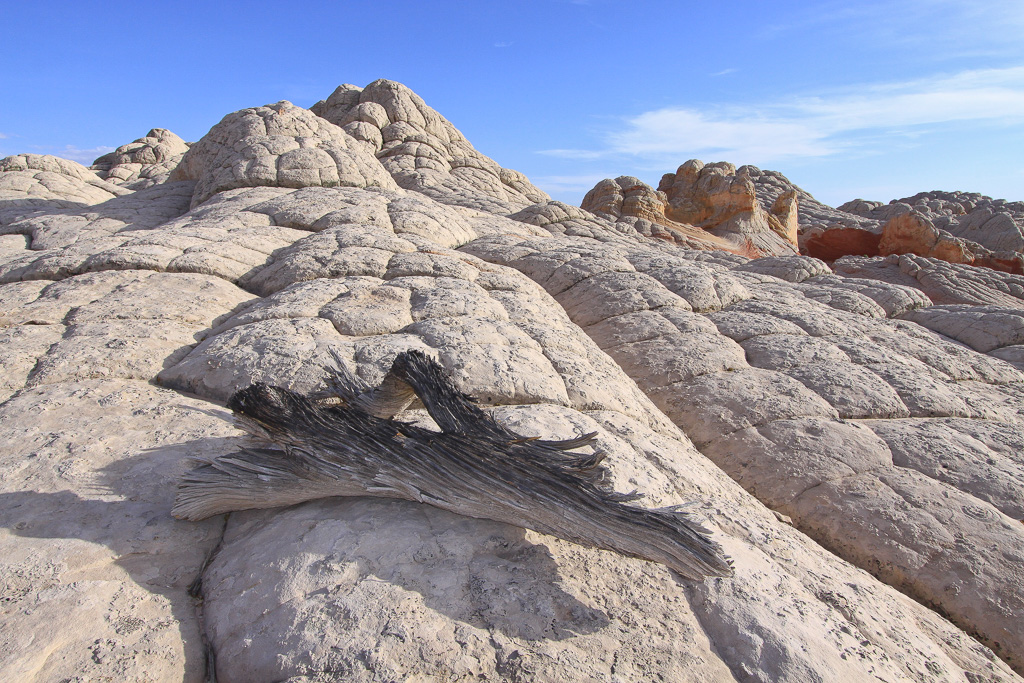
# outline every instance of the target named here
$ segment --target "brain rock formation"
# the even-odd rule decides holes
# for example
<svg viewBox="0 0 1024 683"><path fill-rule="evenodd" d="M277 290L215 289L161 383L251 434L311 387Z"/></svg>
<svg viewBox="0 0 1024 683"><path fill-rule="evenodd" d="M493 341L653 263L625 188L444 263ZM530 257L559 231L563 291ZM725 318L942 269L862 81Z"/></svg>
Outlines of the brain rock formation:
<svg viewBox="0 0 1024 683"><path fill-rule="evenodd" d="M628 176L601 182L578 207L551 200L522 176L479 154L449 122L401 84L379 80L363 88L344 85L309 110L284 102L232 112L194 144L160 128L98 160L92 168L49 156L21 155L0 160L0 605L0 669L6 680L308 681L481 680L510 681L1022 681L1024 656L1024 276L1012 272L1021 254L1019 206L966 195L921 196L886 206L863 202L827 208L774 171L689 161L654 189ZM182 521L170 515L184 473L256 447L224 405L247 386L317 396L340 362L365 387L381 386L397 358L429 357L501 432L571 441L580 457L601 452L607 489L641 495L644 509L684 510L733 561L733 574L692 581L660 564L416 502L423 498L337 497ZM448 430L442 414L414 402L396 416L425 441Z"/></svg>

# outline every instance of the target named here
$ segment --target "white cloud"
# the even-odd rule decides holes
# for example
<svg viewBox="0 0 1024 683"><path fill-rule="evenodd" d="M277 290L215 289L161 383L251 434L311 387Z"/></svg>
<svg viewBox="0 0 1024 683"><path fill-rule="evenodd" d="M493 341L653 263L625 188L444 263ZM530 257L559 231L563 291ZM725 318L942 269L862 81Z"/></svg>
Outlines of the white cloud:
<svg viewBox="0 0 1024 683"><path fill-rule="evenodd" d="M0 139L6 139L8 136L5 134L1 132L0 133Z"/></svg>
<svg viewBox="0 0 1024 683"><path fill-rule="evenodd" d="M628 129L609 135L610 151L618 153L644 157L663 157L698 156L710 153L726 158L771 159L786 156L824 156L837 150L826 142L826 135L801 121L788 119L751 116L745 118L733 115L715 115L687 109L664 109L645 113L628 121Z"/></svg>
<svg viewBox="0 0 1024 683"><path fill-rule="evenodd" d="M1016 0L865 0L855 3L832 0L818 3L785 17L784 21L763 26L760 32L764 37L785 39L790 36L811 32L840 34L845 37L881 49L927 43L942 45L944 57L971 54L1020 54L1020 31L1024 26L1024 4Z"/></svg>
<svg viewBox="0 0 1024 683"><path fill-rule="evenodd" d="M76 161L85 165L90 165L95 159L116 149L115 147L106 146L102 146L86 149L80 149L73 145L66 145L63 149L52 153L56 156Z"/></svg>
<svg viewBox="0 0 1024 683"><path fill-rule="evenodd" d="M570 159L593 159L614 156L627 156L651 159L673 159L710 156L757 164L800 157L820 157L843 152L870 153L880 145L891 145L893 140L910 138L925 127L970 122L980 125L1024 122L1024 66L1004 69L980 70L908 82L873 84L802 95L751 106L722 106L701 110L690 108L667 108L646 112L626 120L624 128L606 134L604 148L596 150L548 150L542 153Z"/></svg>
<svg viewBox="0 0 1024 683"><path fill-rule="evenodd" d="M738 68L727 68L710 74L709 75L713 77L718 77L738 72Z"/></svg>
<svg viewBox="0 0 1024 683"><path fill-rule="evenodd" d="M539 154L563 158L585 160L592 160L607 156L607 151L568 149L551 149L549 150L539 150Z"/></svg>
<svg viewBox="0 0 1024 683"><path fill-rule="evenodd" d="M496 48L506 48L514 45L514 41L509 41L505 42L504 41L500 42L496 42L492 44Z"/></svg>
<svg viewBox="0 0 1024 683"><path fill-rule="evenodd" d="M555 194L567 192L587 192L603 179L616 177L622 173L609 173L607 174L563 175L542 176L532 178L531 182L549 194Z"/></svg>

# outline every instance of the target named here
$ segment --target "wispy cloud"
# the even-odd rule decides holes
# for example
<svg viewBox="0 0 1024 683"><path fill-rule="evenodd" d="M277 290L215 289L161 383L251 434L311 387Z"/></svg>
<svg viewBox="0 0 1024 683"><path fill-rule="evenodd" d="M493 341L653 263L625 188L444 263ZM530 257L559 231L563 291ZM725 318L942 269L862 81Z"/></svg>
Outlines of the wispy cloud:
<svg viewBox="0 0 1024 683"><path fill-rule="evenodd" d="M6 139L8 136L5 134L1 132L0 133L0 139Z"/></svg>
<svg viewBox="0 0 1024 683"><path fill-rule="evenodd" d="M604 174L562 175L540 176L532 178L531 182L550 194L556 194L568 192L583 192L588 191L601 180L608 178L614 178L622 173L606 173Z"/></svg>
<svg viewBox="0 0 1024 683"><path fill-rule="evenodd" d="M506 48L514 45L514 41L504 41L498 42L493 43L493 47L498 48Z"/></svg>
<svg viewBox="0 0 1024 683"><path fill-rule="evenodd" d="M540 154L568 159L587 160L593 160L608 156L610 150L593 150L571 149L550 149L548 150L541 150L537 152Z"/></svg>
<svg viewBox="0 0 1024 683"><path fill-rule="evenodd" d="M727 75L738 72L738 68L727 68L710 74L709 75L713 77L718 77Z"/></svg>
<svg viewBox="0 0 1024 683"><path fill-rule="evenodd" d="M616 156L670 160L711 155L756 164L800 157L819 157L844 152L871 153L873 146L892 144L893 139L905 140L926 127L969 122L976 124L1005 124L1024 121L1024 66L1004 69L979 70L908 82L872 84L823 92L799 94L782 100L742 106L721 106L704 109L673 107L649 111L625 120L622 128L605 134L604 145L595 150L545 150L544 154L573 159L594 159Z"/></svg>
<svg viewBox="0 0 1024 683"><path fill-rule="evenodd" d="M1020 54L1020 32L1024 27L1024 3L1015 0L863 0L855 4L839 0L829 0L809 6L777 23L764 25L760 30L762 37L779 38L811 31L838 34L880 47L918 44L924 42L943 45L945 55L1013 53ZM915 28L927 27L927 30L907 30Z"/></svg>
<svg viewBox="0 0 1024 683"><path fill-rule="evenodd" d="M116 149L115 147L105 146L101 146L85 149L81 149L73 145L67 145L62 149L50 153L56 156L76 161L85 165L90 165L95 159Z"/></svg>

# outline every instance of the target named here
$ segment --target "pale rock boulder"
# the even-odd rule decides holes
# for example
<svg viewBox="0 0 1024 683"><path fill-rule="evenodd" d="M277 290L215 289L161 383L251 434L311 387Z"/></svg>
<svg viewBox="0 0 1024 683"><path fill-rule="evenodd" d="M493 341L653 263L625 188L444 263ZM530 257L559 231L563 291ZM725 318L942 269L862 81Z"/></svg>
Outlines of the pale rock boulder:
<svg viewBox="0 0 1024 683"><path fill-rule="evenodd" d="M93 172L76 162L49 155L21 154L0 159L0 201L5 202L1 215L10 213L12 209L21 209L36 206L48 206L54 200L62 202L61 206L90 205L97 204L128 192L113 183L105 182Z"/></svg>
<svg viewBox="0 0 1024 683"><path fill-rule="evenodd" d="M104 180L135 189L141 189L165 181L178 164L189 147L187 143L171 131L161 128L153 128L145 136L125 145L118 147L115 151L97 158L90 168L96 171Z"/></svg>
<svg viewBox="0 0 1024 683"><path fill-rule="evenodd" d="M832 270L822 261L815 258L803 256L789 256L787 257L764 257L752 260L735 268L738 271L764 274L791 282L802 282L812 277L828 274L832 274Z"/></svg>
<svg viewBox="0 0 1024 683"><path fill-rule="evenodd" d="M170 176L170 180L191 180L197 183L191 206L198 206L218 192L237 188L259 186L300 188L309 186L378 187L395 188L394 182L377 160L356 140L336 126L308 111L285 101L274 104L242 110L228 115L198 142L191 146Z"/></svg>
<svg viewBox="0 0 1024 683"><path fill-rule="evenodd" d="M926 309L906 313L903 317L946 336L957 340L982 353L989 353L1002 347L1024 344L1024 306L1013 309L995 306L970 306L961 304L956 305L933 306Z"/></svg>
<svg viewBox="0 0 1024 683"><path fill-rule="evenodd" d="M346 133L359 140L374 154L401 187L424 194L440 202L502 214L511 213L527 205L547 200L548 196L529 182L521 173L501 167L491 159L478 152L454 126L407 87L397 82L381 79L362 88L347 84L339 86L328 98L313 105L313 112L343 129Z"/></svg>

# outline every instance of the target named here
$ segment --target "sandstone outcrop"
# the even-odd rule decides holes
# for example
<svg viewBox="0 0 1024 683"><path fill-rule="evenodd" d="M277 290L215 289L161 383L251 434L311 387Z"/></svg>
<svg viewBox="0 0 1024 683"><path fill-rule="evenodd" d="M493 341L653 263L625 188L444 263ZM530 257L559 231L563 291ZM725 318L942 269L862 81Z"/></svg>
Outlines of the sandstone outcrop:
<svg viewBox="0 0 1024 683"><path fill-rule="evenodd" d="M94 204L125 194L125 190L114 184L105 182L93 172L76 162L49 155L21 154L0 159L0 190L4 198L3 213L8 215L34 205L45 205L50 208L56 205L71 206Z"/></svg>
<svg viewBox="0 0 1024 683"><path fill-rule="evenodd" d="M404 85L382 79L361 88L347 84L338 87L328 98L313 105L310 111L341 127L355 138L362 141L401 187L422 193L442 203L458 205L500 214L550 199L545 193L531 184L521 173L501 167L491 159L479 153L453 125Z"/></svg>
<svg viewBox="0 0 1024 683"><path fill-rule="evenodd" d="M659 185L659 191L665 192L668 203L666 215L675 220L696 225L719 235L731 237L746 247L752 256L785 254L796 247L796 233L791 223L796 197L792 194L778 197L770 212L760 208L752 179L727 162L704 164L697 160L691 160L679 167L675 174L665 174ZM785 225L775 212L784 217Z"/></svg>
<svg viewBox="0 0 1024 683"><path fill-rule="evenodd" d="M841 205L839 210L884 222L913 211L930 220L936 229L945 231L956 237L975 242L992 251L1024 251L1024 202L1008 202L1004 200L995 200L977 193L936 191L917 194L911 197L894 200L887 204L857 200Z"/></svg>
<svg viewBox="0 0 1024 683"><path fill-rule="evenodd" d="M177 167L188 148L188 144L174 133L166 129L154 128L145 136L125 145L118 147L115 151L97 158L90 168L96 171L103 179L134 189L141 189L165 181L172 170Z"/></svg>
<svg viewBox="0 0 1024 683"><path fill-rule="evenodd" d="M625 225L645 235L670 240L692 249L717 249L755 257L798 253L798 198L794 191L777 196L767 211L760 206L753 181L743 171L726 162L707 164L694 159L679 167L675 174L666 174L656 190L631 175L600 181L583 199L581 208L596 215Z"/></svg>
<svg viewBox="0 0 1024 683"><path fill-rule="evenodd" d="M242 110L228 115L186 153L170 176L169 180L188 180L197 182L192 205L197 206L219 192L242 187L360 187L375 186L392 189L395 184L360 142L332 124L306 110L283 101L272 105Z"/></svg>
<svg viewBox="0 0 1024 683"><path fill-rule="evenodd" d="M834 208L822 204L778 172L744 166L736 170L752 179L759 203L766 210L774 209L783 196L795 195L799 203L797 222L798 238L801 253L831 262L845 256L880 256L911 254L1017 273L1024 272L1024 203L995 200L977 193L955 192L926 192L885 204L857 199Z"/></svg>
<svg viewBox="0 0 1024 683"><path fill-rule="evenodd" d="M232 113L186 151L174 171L117 184L82 166L0 160L0 410L0 669L9 680L130 679L255 681L524 680L1019 681L1024 665L1023 489L1024 377L1021 370L1021 276L909 254L824 261L795 255L757 259L684 242L658 221L657 193L620 186L619 216L550 201L488 159L478 160L455 129L399 84L379 80L364 89L344 86L312 112L284 103ZM332 499L185 522L171 518L175 484L194 458L207 462L237 450L242 436L221 402L256 381L309 394L337 357L371 386L409 349L433 356L478 406L511 431L559 440L594 432L616 491L644 493L647 508L685 504L735 562L735 576L691 583L659 565L407 501L366 498ZM703 177L693 164L686 173L736 193L702 206L682 185L664 190L665 217L733 221L716 239L759 241L748 229L761 199L755 175L715 165ZM777 249L807 202L796 192L759 210L779 224L761 235ZM416 405L402 417L426 429L438 426ZM452 164L455 150L477 165Z"/></svg>

